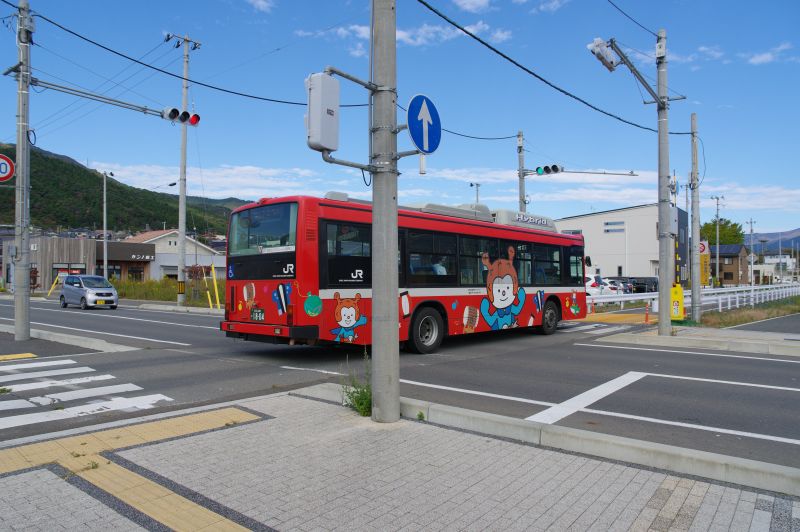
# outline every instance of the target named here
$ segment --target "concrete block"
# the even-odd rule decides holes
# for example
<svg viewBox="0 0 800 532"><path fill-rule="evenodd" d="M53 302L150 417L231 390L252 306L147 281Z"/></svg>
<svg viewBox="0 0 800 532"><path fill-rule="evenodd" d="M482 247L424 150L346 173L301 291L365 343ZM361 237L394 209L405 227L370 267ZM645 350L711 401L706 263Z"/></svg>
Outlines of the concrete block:
<svg viewBox="0 0 800 532"><path fill-rule="evenodd" d="M441 425L509 439L528 443L539 444L540 440L541 424L514 418L445 405L431 404L428 409L428 421Z"/></svg>

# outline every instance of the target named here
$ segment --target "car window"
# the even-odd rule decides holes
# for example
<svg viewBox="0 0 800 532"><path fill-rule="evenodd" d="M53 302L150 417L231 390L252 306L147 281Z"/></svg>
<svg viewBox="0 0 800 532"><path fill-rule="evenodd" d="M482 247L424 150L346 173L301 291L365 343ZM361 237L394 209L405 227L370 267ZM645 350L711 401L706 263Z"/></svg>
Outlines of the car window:
<svg viewBox="0 0 800 532"><path fill-rule="evenodd" d="M84 284L88 288L110 288L113 286L107 281L101 277L86 277L82 279Z"/></svg>

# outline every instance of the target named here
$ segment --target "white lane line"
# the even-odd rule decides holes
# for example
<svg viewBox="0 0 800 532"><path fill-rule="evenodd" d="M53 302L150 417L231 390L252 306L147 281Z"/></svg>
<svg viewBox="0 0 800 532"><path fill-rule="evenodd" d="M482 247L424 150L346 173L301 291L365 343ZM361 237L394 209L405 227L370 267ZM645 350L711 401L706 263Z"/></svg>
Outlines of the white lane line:
<svg viewBox="0 0 800 532"><path fill-rule="evenodd" d="M34 407L35 405L25 400L9 400L5 401L0 401L0 411L16 409L29 408Z"/></svg>
<svg viewBox="0 0 800 532"><path fill-rule="evenodd" d="M118 410L141 410L154 408L155 404L161 401L173 401L169 397L159 394L127 398L115 397L108 401L94 403L52 411L18 415L0 418L0 430L10 428L46 422L62 420Z"/></svg>
<svg viewBox="0 0 800 532"><path fill-rule="evenodd" d="M509 400L531 404L547 406L552 406L556 405L555 403L539 401L528 399L509 396L458 388L401 379L399 381L402 383L431 388L458 392L467 394L493 398Z"/></svg>
<svg viewBox="0 0 800 532"><path fill-rule="evenodd" d="M582 412L642 421L659 424L715 432L737 436L771 441L796 445L800 445L800 440L793 439L775 436L734 430L672 421L633 415L592 409L581 409Z"/></svg>
<svg viewBox="0 0 800 532"><path fill-rule="evenodd" d="M80 329L71 327L55 325L46 323L36 322L30 322L31 324L70 330L71 331L75 331L103 335L148 341L162 343L185 346L189 346L192 344L170 341L160 340L135 336L104 332L93 330ZM13 321L15 320L12 318L0 318L0 320Z"/></svg>
<svg viewBox="0 0 800 532"><path fill-rule="evenodd" d="M55 402L61 402L92 397L105 396L126 392L143 390L141 387L131 383L124 384L76 390L67 392L55 393L42 396L28 398L28 401L40 405L49 405Z"/></svg>
<svg viewBox="0 0 800 532"><path fill-rule="evenodd" d="M73 368L26 373L22 373L4 376L0 376L0 383L29 379L33 379L43 377L47 377L61 375L83 373L96 371L94 369L87 367L79 367L77 368Z"/></svg>
<svg viewBox="0 0 800 532"><path fill-rule="evenodd" d="M796 388L770 385L742 382L711 379L662 374L646 373L645 375L649 376L685 380L733 385L770 389L786 391L791 391L800 392L800 388Z"/></svg>
<svg viewBox="0 0 800 532"><path fill-rule="evenodd" d="M591 334L595 335L600 334L605 334L629 329L629 326L619 325L621 326L615 326L596 330L592 331L587 331L587 334Z"/></svg>
<svg viewBox="0 0 800 532"><path fill-rule="evenodd" d="M95 318L121 319L146 322L177 326L185 327L204 328L218 330L218 327L197 325L171 322L167 322L159 320L155 320L122 316L116 315L96 313L92 313L90 317ZM73 311L61 309L38 308L37 310L56 312L63 314L71 314L87 316L88 314L81 311Z"/></svg>
<svg viewBox="0 0 800 532"><path fill-rule="evenodd" d="M61 380L47 380L31 383L11 385L5 386L13 392L27 391L52 387L67 387L96 381L114 379L113 375L106 374L104 375L92 376Z"/></svg>
<svg viewBox="0 0 800 532"><path fill-rule="evenodd" d="M734 355L714 353L676 350L636 347L620 346L604 344L594 344L576 343L572 345L578 346L602 348L628 350L647 351L682 354L687 355L696 355L716 357L760 360L773 362L790 363L800 364L800 360L792 360L771 358L740 355Z"/></svg>
<svg viewBox="0 0 800 532"><path fill-rule="evenodd" d="M794 313L792 314L765 319L752 322L745 323L733 326L726 327L723 329L731 329L747 325L751 325L760 323L777 319L781 319L784 318L798 315L799 313Z"/></svg>
<svg viewBox="0 0 800 532"><path fill-rule="evenodd" d="M623 375L589 390L574 397L531 416L525 419L528 420L548 424L552 424L619 390L632 383L637 381L648 374L637 372L629 372Z"/></svg>
<svg viewBox="0 0 800 532"><path fill-rule="evenodd" d="M330 371L312 368L306 368L286 366L280 366L281 369L295 370L302 371L308 371L326 374L342 376L346 374Z"/></svg>
<svg viewBox="0 0 800 532"><path fill-rule="evenodd" d="M69 360L47 361L37 362L21 364L11 365L0 365L0 371L4 372L37 367L43 367L61 365L75 364L77 362L67 359Z"/></svg>
<svg viewBox="0 0 800 532"><path fill-rule="evenodd" d="M579 332L583 331L597 329L605 326L601 324L589 324L587 325L560 327L558 327L566 332Z"/></svg>

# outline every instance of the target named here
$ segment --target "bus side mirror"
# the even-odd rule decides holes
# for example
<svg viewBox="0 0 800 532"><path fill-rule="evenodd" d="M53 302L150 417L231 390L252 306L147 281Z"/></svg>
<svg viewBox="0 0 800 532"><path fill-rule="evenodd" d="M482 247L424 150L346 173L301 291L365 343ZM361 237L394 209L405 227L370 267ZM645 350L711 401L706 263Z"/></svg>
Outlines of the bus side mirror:
<svg viewBox="0 0 800 532"><path fill-rule="evenodd" d="M592 266L591 259L589 256L586 256L585 259L585 265L590 267Z"/></svg>

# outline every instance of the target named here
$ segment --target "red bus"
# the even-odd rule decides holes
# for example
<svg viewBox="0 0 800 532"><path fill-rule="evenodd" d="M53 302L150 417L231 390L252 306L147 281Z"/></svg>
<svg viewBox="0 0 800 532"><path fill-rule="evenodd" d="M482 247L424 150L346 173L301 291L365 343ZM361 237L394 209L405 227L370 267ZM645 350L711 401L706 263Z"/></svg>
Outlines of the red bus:
<svg viewBox="0 0 800 532"><path fill-rule="evenodd" d="M554 333L559 321L586 317L583 235L560 234L548 218L507 211L490 212L482 206L477 210L430 204L422 208L398 208L399 337L410 351L425 353L435 351L445 336L517 327L534 327L546 334ZM219 328L229 337L286 344L371 343L371 203L350 198L344 193L329 193L323 198L300 196L263 199L236 209L231 215L228 234L225 317Z"/></svg>

